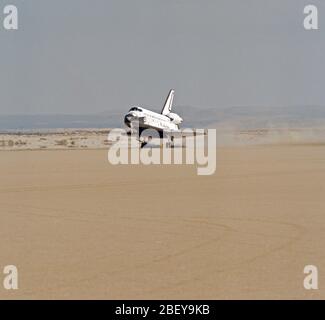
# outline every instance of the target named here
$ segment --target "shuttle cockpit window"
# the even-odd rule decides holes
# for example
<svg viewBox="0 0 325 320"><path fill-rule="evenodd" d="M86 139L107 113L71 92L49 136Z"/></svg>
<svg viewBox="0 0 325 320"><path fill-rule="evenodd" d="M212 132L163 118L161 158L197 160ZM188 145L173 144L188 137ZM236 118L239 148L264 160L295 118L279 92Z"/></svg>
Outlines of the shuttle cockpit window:
<svg viewBox="0 0 325 320"><path fill-rule="evenodd" d="M128 111L137 111L142 112L142 109L138 107L133 107Z"/></svg>

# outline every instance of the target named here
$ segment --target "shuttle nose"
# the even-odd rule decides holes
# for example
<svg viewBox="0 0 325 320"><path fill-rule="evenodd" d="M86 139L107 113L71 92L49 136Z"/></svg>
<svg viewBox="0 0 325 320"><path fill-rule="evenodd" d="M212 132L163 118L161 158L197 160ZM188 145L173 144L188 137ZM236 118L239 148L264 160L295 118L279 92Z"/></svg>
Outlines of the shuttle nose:
<svg viewBox="0 0 325 320"><path fill-rule="evenodd" d="M127 127L131 127L131 117L128 115L126 115L124 119L124 122Z"/></svg>

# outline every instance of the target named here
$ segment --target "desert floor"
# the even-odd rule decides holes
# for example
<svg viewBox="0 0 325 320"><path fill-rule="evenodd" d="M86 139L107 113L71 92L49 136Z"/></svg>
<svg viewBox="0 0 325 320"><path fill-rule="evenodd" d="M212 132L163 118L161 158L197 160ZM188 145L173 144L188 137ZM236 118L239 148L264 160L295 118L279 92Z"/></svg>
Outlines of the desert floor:
<svg viewBox="0 0 325 320"><path fill-rule="evenodd" d="M224 147L217 150L217 170L214 176L198 176L194 166L113 166L108 163L106 150L32 151L1 151L0 156L0 298L55 299L89 298L112 299L225 299L231 298L262 299L276 298L311 299L325 298L325 145L317 144ZM2 286L4 265L15 264L19 272L19 290L7 291ZM317 265L319 273L319 290L305 290L303 284L305 265Z"/></svg>

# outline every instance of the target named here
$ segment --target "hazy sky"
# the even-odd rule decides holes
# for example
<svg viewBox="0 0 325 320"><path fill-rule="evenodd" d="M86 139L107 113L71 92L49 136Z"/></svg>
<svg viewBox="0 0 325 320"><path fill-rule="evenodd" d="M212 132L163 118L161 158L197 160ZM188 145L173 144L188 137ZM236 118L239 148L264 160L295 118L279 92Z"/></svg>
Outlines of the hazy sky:
<svg viewBox="0 0 325 320"><path fill-rule="evenodd" d="M19 31L5 31L2 25L3 15L0 15L0 114L69 113L90 113L120 109L126 111L131 105L140 104L160 109L168 90L172 87L176 89L175 104L203 107L246 106L325 105L325 0L73 0L0 0L1 13L6 4L15 4L19 11ZM319 12L319 31L306 31L303 27L303 7L311 3L317 5Z"/></svg>

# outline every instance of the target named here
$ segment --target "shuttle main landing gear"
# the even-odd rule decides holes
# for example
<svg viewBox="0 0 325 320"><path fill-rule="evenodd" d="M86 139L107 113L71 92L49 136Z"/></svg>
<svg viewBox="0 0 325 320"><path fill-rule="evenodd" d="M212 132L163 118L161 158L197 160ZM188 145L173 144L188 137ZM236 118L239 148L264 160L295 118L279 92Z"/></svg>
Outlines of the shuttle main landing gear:
<svg viewBox="0 0 325 320"><path fill-rule="evenodd" d="M172 136L168 136L168 140L166 144L166 147L169 148L174 148L174 137Z"/></svg>

